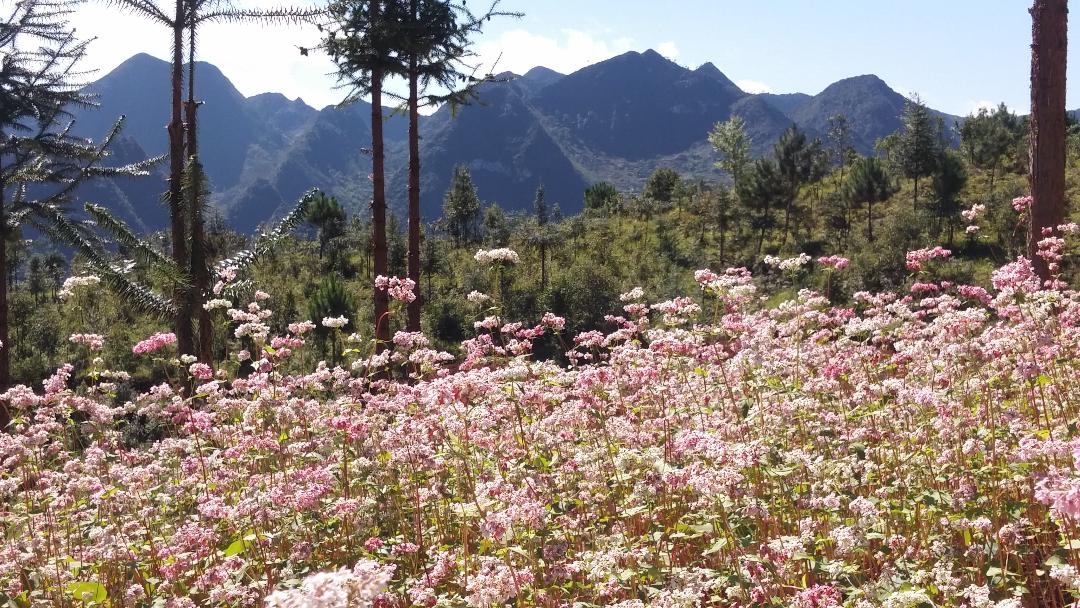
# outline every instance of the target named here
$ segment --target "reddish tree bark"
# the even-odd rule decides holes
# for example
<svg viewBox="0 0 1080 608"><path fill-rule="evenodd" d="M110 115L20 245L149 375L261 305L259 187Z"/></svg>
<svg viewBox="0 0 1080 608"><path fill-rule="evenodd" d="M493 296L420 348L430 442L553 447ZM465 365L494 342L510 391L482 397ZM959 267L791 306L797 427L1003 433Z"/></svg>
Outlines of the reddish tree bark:
<svg viewBox="0 0 1080 608"><path fill-rule="evenodd" d="M1063 222L1065 199L1065 165L1066 129L1065 122L1067 27L1067 0L1035 0L1030 12L1032 19L1031 86L1031 102L1029 154L1029 180L1032 199L1028 240L1028 254L1039 276L1045 281L1051 274L1045 260L1038 256L1038 242L1044 238L1043 229L1048 228L1056 233L1056 227Z"/></svg>
<svg viewBox="0 0 1080 608"><path fill-rule="evenodd" d="M4 208L4 189L0 183L0 344L0 392L10 386L10 352L11 346L9 333L8 308L8 273L6 244L8 231ZM5 429L10 421L10 415L6 404L0 402L0 433Z"/></svg>
<svg viewBox="0 0 1080 608"><path fill-rule="evenodd" d="M206 253L205 224L202 206L194 205L189 211L190 217L190 272L192 283L189 295L189 306L192 313L198 316L198 329L197 354L199 361L208 365L213 365L213 326L209 312L203 306L210 288L210 277ZM197 116L198 104L195 98L195 23L189 25L188 98L185 106L186 122L187 154L190 158L197 159Z"/></svg>
<svg viewBox="0 0 1080 608"><path fill-rule="evenodd" d="M418 78L417 59L414 54L410 57L409 72L409 164L408 187L409 207L408 230L408 276L415 284L416 299L408 304L408 330L412 332L421 332L421 313L422 301L420 291L420 256L421 234L420 203L420 169L418 115ZM411 0L410 5L414 22L417 18L416 0Z"/></svg>
<svg viewBox="0 0 1080 608"><path fill-rule="evenodd" d="M385 197L383 123L381 100L384 73L380 67L371 72L371 111L373 196L371 201L373 236L373 275L378 276L387 276L386 202ZM374 288L374 312L375 332L377 343L376 352L382 352L390 341L388 313L389 309L389 298L386 291ZM371 19L375 23L379 18L380 2L372 2Z"/></svg>
<svg viewBox="0 0 1080 608"><path fill-rule="evenodd" d="M170 206L170 234L172 242L172 258L179 268L186 269L189 263L185 217L182 211L182 181L184 161L184 127L182 117L183 26L185 22L184 0L177 0L173 26L173 48L171 78L171 119L168 127L170 166L169 188ZM194 341L191 304L187 287L177 287L174 297L177 313L174 324L178 350L180 354L191 354L194 350Z"/></svg>

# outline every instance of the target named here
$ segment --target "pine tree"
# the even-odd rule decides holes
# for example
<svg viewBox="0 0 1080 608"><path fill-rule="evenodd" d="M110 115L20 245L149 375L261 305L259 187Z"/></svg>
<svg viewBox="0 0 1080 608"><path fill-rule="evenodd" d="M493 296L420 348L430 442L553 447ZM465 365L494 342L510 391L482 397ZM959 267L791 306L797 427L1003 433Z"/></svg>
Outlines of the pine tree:
<svg viewBox="0 0 1080 608"><path fill-rule="evenodd" d="M619 194L615 186L607 182L601 181L587 187L584 193L584 208L587 210L603 210L618 202Z"/></svg>
<svg viewBox="0 0 1080 608"><path fill-rule="evenodd" d="M773 158L761 158L753 162L738 183L738 196L740 204L745 207L751 229L755 230L758 234L755 250L755 258L760 258L766 234L775 224L774 210L785 203L788 191L784 184L778 163Z"/></svg>
<svg viewBox="0 0 1080 608"><path fill-rule="evenodd" d="M386 4L386 24L393 32L391 45L401 60L394 73L405 78L408 84L408 94L404 100L409 119L408 209L408 275L415 283L417 297L407 305L408 331L420 331L420 315L424 300L420 289L421 251L419 117L420 107L449 103L453 109L474 100L478 85L494 80L490 77L474 78L474 69L464 62L470 55L470 37L480 32L483 24L496 16L520 16L520 14L497 11L500 0L495 0L487 11L479 15L471 13L465 3L457 4L443 0L395 0ZM425 94L432 85L441 92L435 94Z"/></svg>
<svg viewBox="0 0 1080 608"><path fill-rule="evenodd" d="M774 154L785 191L785 205L783 225L782 244L786 242L787 237L792 228L792 217L796 210L797 200L801 187L810 181L814 174L815 164L821 151L820 140L810 142L802 131L792 124L781 136L774 147Z"/></svg>
<svg viewBox="0 0 1080 608"><path fill-rule="evenodd" d="M385 180L385 148L383 134L383 85L385 79L399 69L401 59L394 54L395 35L393 13L383 8L397 9L394 0L336 0L328 8L329 22L322 28L326 35L322 45L336 65L339 84L349 90L343 104L356 102L370 95L372 143L371 147L373 192L371 202L373 275L385 277L388 273ZM373 283L373 323L376 328L376 349L381 353L390 341L389 324L381 321L385 319L389 311L389 297L385 291L375 288Z"/></svg>
<svg viewBox="0 0 1080 608"><path fill-rule="evenodd" d="M480 211L480 200L468 169L462 165L458 165L455 169L451 185L445 196L443 206L443 217L448 232L453 239L456 246L473 241L474 227L477 222Z"/></svg>
<svg viewBox="0 0 1080 608"><path fill-rule="evenodd" d="M540 259L541 281L541 289L547 285L547 250L553 238L549 223L550 219L550 211L546 201L544 188L542 182L538 187L534 200L533 207L535 218L535 225L529 237L533 244L538 248Z"/></svg>
<svg viewBox="0 0 1080 608"><path fill-rule="evenodd" d="M99 144L71 136L70 108L92 106L92 99L84 91L77 65L84 56L87 43L77 39L66 21L70 4L62 0L25 0L16 4L0 26L0 168L0 344L0 390L10 385L10 353L12 348L8 316L9 267L6 246L10 236L27 223L51 236L58 236L58 230L70 224L67 209L73 191L85 181L95 177L121 175L146 175L154 160L121 167L103 167L102 163L122 124L120 119ZM0 405L0 430L9 423L7 411Z"/></svg>
<svg viewBox="0 0 1080 608"><path fill-rule="evenodd" d="M867 241L874 241L873 224L874 211L873 205L887 200L894 193L895 189L882 161L873 157L865 157L857 160L852 166L849 178L843 191L850 207L862 204L866 204L867 234Z"/></svg>
<svg viewBox="0 0 1080 608"><path fill-rule="evenodd" d="M832 160L839 169L839 186L843 187L845 170L847 165L851 148L851 131L847 117L843 114L837 114L828 118L827 125L827 131L828 139L831 145L831 154Z"/></svg>
<svg viewBox="0 0 1080 608"><path fill-rule="evenodd" d="M901 117L903 128L898 140L898 161L905 177L913 180L913 208L918 207L919 180L932 175L936 169L941 156L941 131L940 124L935 122L928 109L918 96L914 95L905 105Z"/></svg>
<svg viewBox="0 0 1080 608"><path fill-rule="evenodd" d="M977 113L969 115L960 127L961 149L970 165L983 171L990 171L988 196L992 196L996 177L1000 169L1021 138L1021 130L1020 119L1010 112L1004 104L1000 104L993 112L981 107Z"/></svg>
<svg viewBox="0 0 1080 608"><path fill-rule="evenodd" d="M270 21L297 21L313 15L318 11L287 8L254 11L237 9L219 0L174 0L171 7L153 0L106 0L106 2L167 28L171 36L170 95L170 119L167 129L169 140L169 174L166 198L170 215L170 233L173 262L188 273L191 280L178 286L175 294L176 310L173 322L179 352L187 354L197 353L201 361L208 364L212 363L211 343L213 329L208 312L201 307L209 291L210 275L205 242L205 227L202 208L185 204L184 191L185 169L197 160L197 140L195 84L195 59L198 27L205 23L255 20ZM188 78L188 100L183 100L185 46L187 42ZM199 338L197 345L193 322L197 318Z"/></svg>
<svg viewBox="0 0 1080 608"><path fill-rule="evenodd" d="M343 234L347 218L344 210L336 198L320 193L313 201L307 215L307 221L317 229L319 245L319 259L323 258L327 245L331 240Z"/></svg>

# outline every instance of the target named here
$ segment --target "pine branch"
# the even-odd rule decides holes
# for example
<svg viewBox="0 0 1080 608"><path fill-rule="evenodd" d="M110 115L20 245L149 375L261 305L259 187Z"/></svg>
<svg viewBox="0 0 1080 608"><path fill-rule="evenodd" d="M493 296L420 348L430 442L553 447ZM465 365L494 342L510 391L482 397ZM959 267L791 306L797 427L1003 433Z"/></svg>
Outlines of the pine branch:
<svg viewBox="0 0 1080 608"><path fill-rule="evenodd" d="M174 261L154 248L152 244L136 236L124 222L114 216L105 208L88 202L85 206L86 211L96 224L111 234L117 244L131 252L137 261L163 277L173 285L180 285L185 284L190 280L185 271L177 266Z"/></svg>
<svg viewBox="0 0 1080 608"><path fill-rule="evenodd" d="M319 194L318 189L312 189L305 194L294 207L271 231L260 234L253 249L241 251L229 258L219 261L215 266L220 270L226 268L233 268L240 272L249 268L253 265L263 256L267 254L286 236L306 221L309 208Z"/></svg>

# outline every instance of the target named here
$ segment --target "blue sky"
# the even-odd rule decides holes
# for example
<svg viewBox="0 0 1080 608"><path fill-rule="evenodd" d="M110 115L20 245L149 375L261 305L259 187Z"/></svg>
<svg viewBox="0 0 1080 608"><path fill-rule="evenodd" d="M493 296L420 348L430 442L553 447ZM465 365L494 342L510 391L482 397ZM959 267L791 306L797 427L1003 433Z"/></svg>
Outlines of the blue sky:
<svg viewBox="0 0 1080 608"><path fill-rule="evenodd" d="M481 59L489 64L500 56L499 67L521 73L536 64L567 72L625 51L652 48L689 68L710 61L747 90L815 93L840 78L875 72L900 93L917 92L932 108L963 115L978 106L1002 101L1021 112L1027 112L1030 24L1027 0L685 0L678 2L648 2L637 0L503 0L504 9L526 12L525 18L492 22L476 45ZM297 45L310 45L318 34L312 29L215 24L202 32L201 59L217 64L245 95L275 90L320 106L338 101L341 93L332 89L331 64L324 58L298 56ZM98 36L89 53L91 66L106 71L140 50L164 58L168 51L166 32L96 2L78 9L72 20L82 36ZM1080 106L1080 80L1073 78L1069 87L1069 108ZM240 6L273 5L271 0L238 0ZM1069 52L1070 67L1080 65L1080 51Z"/></svg>

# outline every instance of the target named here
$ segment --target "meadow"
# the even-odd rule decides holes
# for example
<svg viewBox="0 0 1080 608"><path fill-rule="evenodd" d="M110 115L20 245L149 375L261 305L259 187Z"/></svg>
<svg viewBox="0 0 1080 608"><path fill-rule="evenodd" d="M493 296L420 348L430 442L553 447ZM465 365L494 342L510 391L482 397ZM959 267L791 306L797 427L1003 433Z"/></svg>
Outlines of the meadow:
<svg viewBox="0 0 1080 608"><path fill-rule="evenodd" d="M230 327L230 358L215 369L175 353L175 335L161 332L130 346L134 355L160 368L168 380L136 395L117 391L128 375L102 358L102 336L72 334L81 359L59 367L38 392L20 385L0 396L13 410L12 432L0 435L0 530L0 596L13 606L379 606L855 607L865 608L1066 606L1080 587L1080 477L1076 471L1080 365L1080 293L1061 284L1042 285L1022 257L992 272L992 289L937 280L953 260L941 247L908 252L909 291L855 294L842 306L807 288L782 303L770 302L746 268L694 272L699 292L651 303L640 288L626 293L608 318L612 330L569 334L553 313L524 321L503 318L499 276L520 260L510 249L479 251L474 262L490 279L491 290L469 294L477 332L454 352L436 351L423 334L398 331L391 348L377 354L370 339L344 332L345 318L290 320L281 335L270 332L275 296L256 290L248 302L208 301L217 321ZM774 282L847 271L844 257L770 259ZM309 340L321 326L344 356L339 366L317 360ZM383 278L397 316L413 295L409 280ZM562 345L566 363L531 357L532 345L546 335ZM70 283L70 305L94 296L92 277ZM1049 260L1065 247L1062 239L1047 239L1042 251Z"/></svg>

